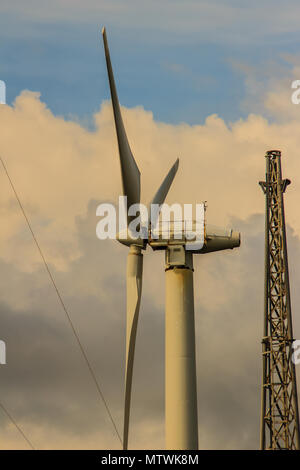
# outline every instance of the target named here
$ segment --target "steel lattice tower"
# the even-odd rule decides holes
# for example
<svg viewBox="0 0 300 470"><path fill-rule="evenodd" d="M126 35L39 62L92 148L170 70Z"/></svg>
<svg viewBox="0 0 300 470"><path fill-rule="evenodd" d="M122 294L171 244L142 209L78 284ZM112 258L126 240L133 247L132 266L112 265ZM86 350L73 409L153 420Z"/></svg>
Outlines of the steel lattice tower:
<svg viewBox="0 0 300 470"><path fill-rule="evenodd" d="M261 449L294 450L300 449L299 428L299 417L295 368L292 358L292 351L293 335L291 309L289 279L285 220L283 195L290 180L286 179L282 180L281 165L281 151L273 150L266 153L266 181L260 183L266 198L265 245L265 279L264 334L262 342L263 371L261 405L261 424L260 441Z"/></svg>

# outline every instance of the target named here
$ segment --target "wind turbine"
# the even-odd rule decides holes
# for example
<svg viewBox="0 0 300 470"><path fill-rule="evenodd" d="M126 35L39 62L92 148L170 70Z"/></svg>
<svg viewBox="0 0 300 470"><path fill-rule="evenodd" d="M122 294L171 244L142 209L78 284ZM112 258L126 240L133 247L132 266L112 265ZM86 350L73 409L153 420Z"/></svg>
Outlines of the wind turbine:
<svg viewBox="0 0 300 470"><path fill-rule="evenodd" d="M126 357L123 450L128 449L128 439L133 368L136 337L142 289L143 257L142 251L149 245L155 250L165 250L166 257L165 268L166 275L165 336L165 413L166 449L198 450L197 393L196 382L193 271L193 254L230 249L240 246L240 234L232 230L220 229L205 224L204 239L198 250L190 251L188 239L184 237L180 240L174 239L175 225L166 239L161 228L159 238L152 238L150 229L147 237L142 239L132 238L129 230L126 237L120 235L118 240L129 247L127 266L127 300L126 323ZM120 158L123 192L129 207L133 204L140 204L140 172L131 151L127 138L121 114L113 73L105 28L102 32L114 117ZM161 207L164 202L178 169L178 159L171 168L151 202ZM132 218L127 216L128 225Z"/></svg>

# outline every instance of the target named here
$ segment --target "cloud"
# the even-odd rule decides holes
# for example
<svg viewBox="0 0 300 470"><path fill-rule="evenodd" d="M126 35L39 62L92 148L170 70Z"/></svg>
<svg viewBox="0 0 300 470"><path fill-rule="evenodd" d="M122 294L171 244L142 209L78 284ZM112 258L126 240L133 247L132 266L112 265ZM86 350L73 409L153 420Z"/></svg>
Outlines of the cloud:
<svg viewBox="0 0 300 470"><path fill-rule="evenodd" d="M252 65L241 62L234 61L230 61L233 69L242 75L245 83L245 96L239 106L245 111L258 114L262 114L273 122L284 123L291 121L299 121L300 114L300 110L298 106L292 102L292 95L296 90L292 87L292 83L300 78L299 55L293 54L281 54L278 61L268 60L261 64Z"/></svg>
<svg viewBox="0 0 300 470"><path fill-rule="evenodd" d="M216 115L208 116L203 125L172 125L154 121L152 113L140 108L122 109L131 146L142 173L142 198L146 203L151 198L175 159L180 155L180 166L167 202L208 202L207 221L219 225L228 225L242 232L242 247L231 252L195 256L195 294L200 448L256 448L258 444L260 381L260 342L262 333L264 197L257 183L264 178L264 151L274 147L283 150L283 171L293 182L286 192L286 214L289 225L289 242L293 304L300 302L298 290L300 251L300 224L297 211L300 191L299 162L299 122L295 118L271 123L256 113L229 125ZM0 151L30 219L35 232L101 384L119 428L122 424L125 329L125 292L126 248L111 240L100 242L96 237L96 207L102 201L117 201L121 186L117 148L110 103L104 103L94 117L95 131L89 131L78 123L54 116L36 93L25 91L16 100L13 106L0 106L1 138ZM38 448L117 448L119 444L86 370L78 349L6 178L2 170L0 208L3 222L0 234L0 294L1 338L7 342L7 366L1 367L1 398ZM164 448L164 256L148 249L145 255L144 287L135 366L130 443L131 448ZM3 423L0 441L3 448L21 448L23 444L3 415ZM295 338L300 336L299 318L294 314Z"/></svg>
<svg viewBox="0 0 300 470"><path fill-rule="evenodd" d="M208 200L207 221L217 225L228 225L229 217L234 215L243 219L254 213L263 212L264 208L263 196L257 184L264 176L264 153L271 148L280 148L283 153L283 172L291 178L293 183L287 194L287 216L294 229L300 235L300 223L297 216L298 196L300 181L298 166L298 154L299 142L298 123L295 119L280 123L270 123L259 115L250 115L246 120L239 120L229 125L216 115L208 116L204 125L171 125L154 121L152 114L141 107L131 109L123 109L127 130L132 149L142 173L142 198L146 203L150 200L168 170L176 158L180 156L180 169L168 198L170 202L197 202ZM111 105L105 102L95 117L95 131L88 131L78 123L54 116L36 93L25 91L16 100L13 106L2 105L0 109L2 132L0 151L35 230L50 262L60 269L67 269L69 262L80 257L81 251L76 238L76 217L84 214L90 199L99 202L110 200L117 202L120 186L120 175ZM38 254L33 250L30 236L5 175L2 170L1 198L0 209L6 222L0 235L1 257L8 262L12 262L26 270L33 270L39 262ZM30 252L31 262L24 256L24 252Z"/></svg>

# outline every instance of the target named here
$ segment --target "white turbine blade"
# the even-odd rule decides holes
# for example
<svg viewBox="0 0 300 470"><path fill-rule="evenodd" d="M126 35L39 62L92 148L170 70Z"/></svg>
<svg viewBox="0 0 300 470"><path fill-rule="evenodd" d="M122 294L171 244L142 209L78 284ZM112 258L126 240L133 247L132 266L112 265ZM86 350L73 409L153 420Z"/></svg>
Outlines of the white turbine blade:
<svg viewBox="0 0 300 470"><path fill-rule="evenodd" d="M161 206L164 202L173 181L178 169L179 163L179 159L176 160L176 161L169 171L162 183L151 202L148 209L149 216L150 218L151 212L151 205L154 204ZM155 227L159 216L159 210L155 215L155 220L151 220L151 223L152 227Z"/></svg>
<svg viewBox="0 0 300 470"><path fill-rule="evenodd" d="M127 451L128 445L128 439L129 425L130 411L131 393L133 370L135 347L138 321L141 297L142 287L143 256L139 247L131 245L127 262L127 307L126 330L126 361L125 384L124 426L123 439L123 449Z"/></svg>
<svg viewBox="0 0 300 470"><path fill-rule="evenodd" d="M113 73L108 45L105 28L102 31L107 68L112 102L118 143L122 177L123 191L124 195L127 196L128 208L133 204L140 202L140 172L131 151L127 138L121 114Z"/></svg>

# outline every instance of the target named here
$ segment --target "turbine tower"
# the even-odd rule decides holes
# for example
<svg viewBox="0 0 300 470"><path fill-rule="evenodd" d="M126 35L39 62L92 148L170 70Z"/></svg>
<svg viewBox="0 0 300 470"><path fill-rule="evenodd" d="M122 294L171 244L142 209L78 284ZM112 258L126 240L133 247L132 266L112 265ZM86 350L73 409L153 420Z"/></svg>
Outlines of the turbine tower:
<svg viewBox="0 0 300 470"><path fill-rule="evenodd" d="M196 229L202 237L202 242L197 241L191 251L191 239L185 231L181 238L175 236L177 229L174 221L168 220L168 231L158 222L159 210L154 218L144 228L144 238L133 237L129 226L132 218L128 216L126 234L120 232L117 240L129 247L127 266L127 302L126 325L126 357L123 449L128 449L128 440L131 392L135 346L142 288L143 258L142 252L149 245L154 250L165 250L166 293L165 354L165 413L166 449L190 450L198 449L198 432L195 345L194 308L193 273L193 254L230 249L240 246L240 234L231 230L213 228L204 224L204 219ZM122 177L123 193L127 198L128 206L140 203L140 173L131 151L123 123L112 68L105 29L104 27L102 33L118 144ZM168 173L150 204L161 208L178 169L178 159ZM154 227L159 227L154 237Z"/></svg>
<svg viewBox="0 0 300 470"><path fill-rule="evenodd" d="M292 182L288 179L282 180L281 163L281 152L277 150L271 150L266 153L266 180L260 183L266 198L265 241L265 284L264 317L264 334L262 342L263 376L262 380L260 449L295 450L300 450L299 429L299 417L295 368L292 358L293 333L290 294L286 233L283 195L287 186Z"/></svg>

